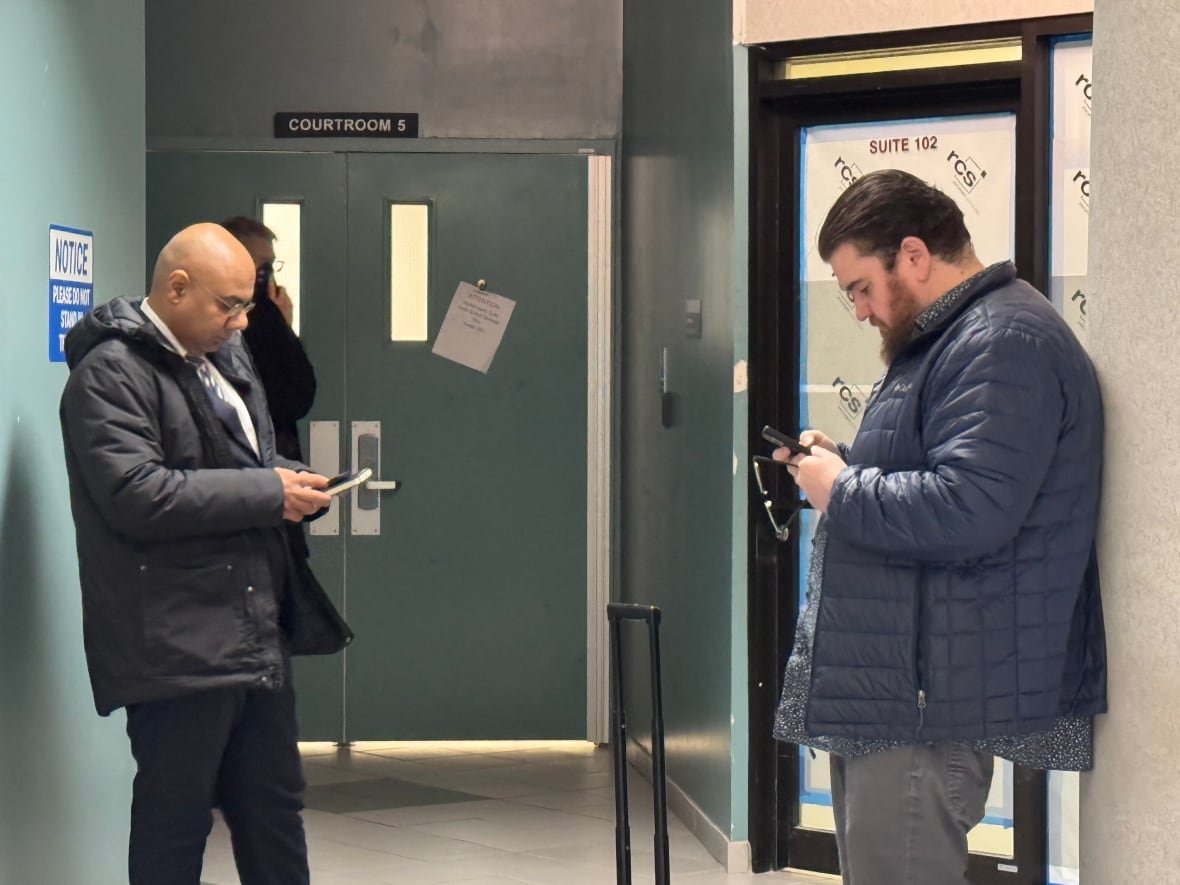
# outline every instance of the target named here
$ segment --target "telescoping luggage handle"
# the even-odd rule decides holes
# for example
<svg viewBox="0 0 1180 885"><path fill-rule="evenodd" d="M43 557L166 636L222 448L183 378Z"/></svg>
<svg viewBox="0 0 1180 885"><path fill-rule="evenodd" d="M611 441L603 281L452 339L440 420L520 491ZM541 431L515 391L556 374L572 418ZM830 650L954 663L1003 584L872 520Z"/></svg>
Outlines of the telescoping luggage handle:
<svg viewBox="0 0 1180 885"><path fill-rule="evenodd" d="M659 642L660 609L654 606L623 603L609 603L607 607L612 657L611 723L616 815L616 864L618 885L631 885L630 835L627 784L626 721L624 698L620 621L637 620L647 622L649 630L652 730L652 777L654 816L655 885L669 885L670 881L666 799L666 781Z"/></svg>

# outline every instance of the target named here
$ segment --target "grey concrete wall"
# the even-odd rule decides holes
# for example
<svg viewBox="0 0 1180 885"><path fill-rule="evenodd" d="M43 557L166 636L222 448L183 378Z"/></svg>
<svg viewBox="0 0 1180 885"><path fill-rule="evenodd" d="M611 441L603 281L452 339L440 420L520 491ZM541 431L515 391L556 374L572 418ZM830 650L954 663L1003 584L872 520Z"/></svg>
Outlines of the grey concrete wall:
<svg viewBox="0 0 1180 885"><path fill-rule="evenodd" d="M1175 280L1180 266L1180 227L1177 223L1180 185L1175 169L1180 59L1180 6L1156 0L1096 0L1093 78L1098 85L1094 102L1091 169L1090 278L1094 292L1090 308L1089 344L1103 383L1107 425L1101 551L1110 661L1110 714L1098 720L1095 772L1082 776L1081 880L1088 885L1133 885L1176 881L1180 867L1180 754L1180 680L1177 676L1180 623L1180 460L1173 451L1179 416L1180 362L1175 356L1180 329Z"/></svg>
<svg viewBox="0 0 1180 885"><path fill-rule="evenodd" d="M146 5L147 49L147 130L149 138L270 136L275 111L388 111L420 113L421 137L538 139L613 138L618 134L622 85L622 0L349 0L335 4L320 0L151 0Z"/></svg>
<svg viewBox="0 0 1180 885"><path fill-rule="evenodd" d="M94 232L95 300L142 292L144 177L143 0L108 0L100 5L73 0L0 0L0 114L6 122L0 153L0 361L0 883L80 883L108 885L126 881L126 843L133 767L121 711L104 720L95 713L83 654L77 566L57 407L67 368L48 359L48 227L51 223L88 229Z"/></svg>

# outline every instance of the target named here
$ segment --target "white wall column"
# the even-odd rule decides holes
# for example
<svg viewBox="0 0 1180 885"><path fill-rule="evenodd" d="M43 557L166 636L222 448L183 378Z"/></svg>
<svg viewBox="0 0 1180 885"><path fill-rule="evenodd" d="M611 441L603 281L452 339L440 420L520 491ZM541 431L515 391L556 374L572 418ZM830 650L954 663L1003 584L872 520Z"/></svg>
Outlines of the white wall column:
<svg viewBox="0 0 1180 885"><path fill-rule="evenodd" d="M1110 663L1110 714L1099 719L1095 771L1082 779L1081 866L1084 885L1126 885L1175 881L1180 874L1180 630L1180 464L1173 444L1180 421L1180 359L1176 356L1180 327L1180 176L1176 175L1177 85L1180 81L1180 6L1155 0L1097 0L1095 7L1094 79L1096 83L1092 136L1092 208L1090 226L1090 279L1093 290L1089 344L1100 374L1106 407L1106 455L1100 548Z"/></svg>

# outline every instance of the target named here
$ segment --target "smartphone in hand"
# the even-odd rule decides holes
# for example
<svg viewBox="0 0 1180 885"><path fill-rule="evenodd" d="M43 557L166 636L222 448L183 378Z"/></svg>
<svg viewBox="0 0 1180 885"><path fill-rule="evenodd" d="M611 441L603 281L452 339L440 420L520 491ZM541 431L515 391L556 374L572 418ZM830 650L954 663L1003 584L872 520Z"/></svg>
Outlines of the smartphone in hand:
<svg viewBox="0 0 1180 885"><path fill-rule="evenodd" d="M761 433L762 438L776 446L788 448L792 455L811 455L811 448L804 446L796 439L766 424Z"/></svg>
<svg viewBox="0 0 1180 885"><path fill-rule="evenodd" d="M345 472L329 479L328 484L322 491L329 496L334 496L357 486L367 481L372 475L372 470L367 467L356 473Z"/></svg>

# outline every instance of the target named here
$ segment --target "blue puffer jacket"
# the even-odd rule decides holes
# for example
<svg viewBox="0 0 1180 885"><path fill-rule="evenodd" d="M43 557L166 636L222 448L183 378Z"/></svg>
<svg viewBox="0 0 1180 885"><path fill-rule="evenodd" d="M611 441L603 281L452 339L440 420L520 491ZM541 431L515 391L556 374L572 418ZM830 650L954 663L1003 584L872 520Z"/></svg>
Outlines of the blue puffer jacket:
<svg viewBox="0 0 1180 885"><path fill-rule="evenodd" d="M1102 407L1094 369L1078 341L1047 300L1004 263L984 271L953 306L894 360L869 405L832 492L807 727L810 734L905 740L973 739L1044 731L1061 715L1085 716L1105 711L1105 649L1094 542L1097 522L1103 435Z"/></svg>

